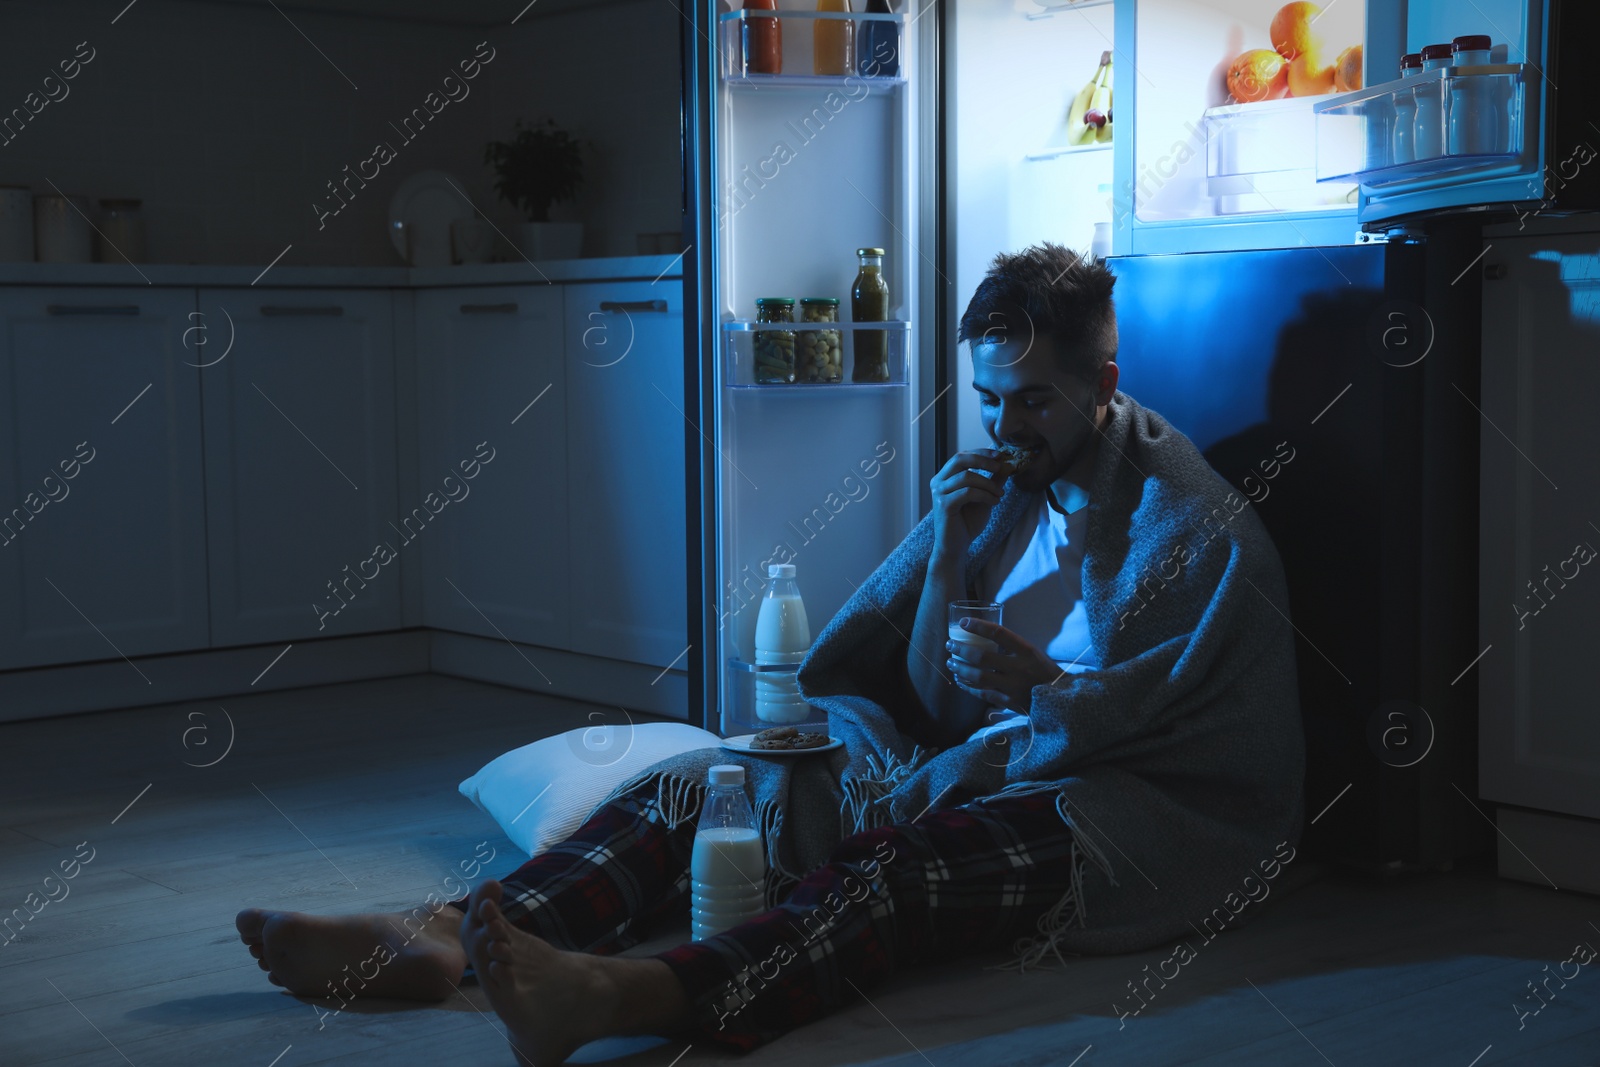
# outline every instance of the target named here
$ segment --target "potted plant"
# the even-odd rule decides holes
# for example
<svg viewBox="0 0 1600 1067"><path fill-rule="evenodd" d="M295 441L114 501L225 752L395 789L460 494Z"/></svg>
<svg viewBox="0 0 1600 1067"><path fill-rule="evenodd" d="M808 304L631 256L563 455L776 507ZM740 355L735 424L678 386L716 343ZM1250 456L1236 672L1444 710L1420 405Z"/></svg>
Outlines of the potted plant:
<svg viewBox="0 0 1600 1067"><path fill-rule="evenodd" d="M491 165L496 175L495 187L501 198L521 210L529 220L519 228L519 244L524 255L533 260L579 258L582 242L582 222L549 222L549 211L552 203L572 199L582 181L581 143L549 120L544 126L527 125L518 119L512 140L487 143L484 160Z"/></svg>

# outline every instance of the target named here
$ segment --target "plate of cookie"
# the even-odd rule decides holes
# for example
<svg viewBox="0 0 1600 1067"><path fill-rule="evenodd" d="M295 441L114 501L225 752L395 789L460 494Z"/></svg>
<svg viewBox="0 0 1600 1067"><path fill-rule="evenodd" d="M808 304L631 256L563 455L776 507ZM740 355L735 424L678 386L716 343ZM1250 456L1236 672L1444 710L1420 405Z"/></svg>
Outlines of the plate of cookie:
<svg viewBox="0 0 1600 1067"><path fill-rule="evenodd" d="M820 732L808 732L793 726L776 726L756 733L723 738L722 746L733 751L770 756L784 756L822 753L841 747L843 742Z"/></svg>

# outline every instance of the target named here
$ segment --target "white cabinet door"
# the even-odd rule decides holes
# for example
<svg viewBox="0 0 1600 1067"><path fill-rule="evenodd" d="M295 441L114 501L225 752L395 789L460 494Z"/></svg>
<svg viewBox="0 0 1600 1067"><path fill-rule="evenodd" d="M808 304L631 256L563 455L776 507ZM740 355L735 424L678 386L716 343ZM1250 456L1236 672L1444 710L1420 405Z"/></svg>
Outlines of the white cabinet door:
<svg viewBox="0 0 1600 1067"><path fill-rule="evenodd" d="M0 594L0 668L101 660L202 648L208 643L199 374L183 341L196 305L194 290L18 287L0 291ZM129 680L141 690L145 685L130 669Z"/></svg>
<svg viewBox="0 0 1600 1067"><path fill-rule="evenodd" d="M566 303L570 507L567 518L571 548L572 650L663 667L681 660L688 644L686 610L684 355L681 281L603 283L567 286Z"/></svg>
<svg viewBox="0 0 1600 1067"><path fill-rule="evenodd" d="M402 551L421 551L424 562L424 616L427 626L557 648L568 647L567 452L561 292L551 285L525 286L426 290L416 295L418 381L419 483L402 505L406 515L427 515L426 500L441 509L414 533L415 545Z"/></svg>
<svg viewBox="0 0 1600 1067"><path fill-rule="evenodd" d="M206 483L212 607L212 644L224 646L398 629L400 597L399 567L374 549L385 542L398 553L395 419L391 294L384 290L296 290L201 289L200 302L209 329L204 370ZM230 319L232 348L222 356Z"/></svg>
<svg viewBox="0 0 1600 1067"><path fill-rule="evenodd" d="M1600 234L1495 239L1486 256L1482 377L1480 629L1486 652L1480 662L1480 792L1484 799L1600 819L1600 716L1595 715L1595 694L1600 691L1600 661L1595 645L1600 625L1600 518L1600 423L1594 412L1600 385Z"/></svg>

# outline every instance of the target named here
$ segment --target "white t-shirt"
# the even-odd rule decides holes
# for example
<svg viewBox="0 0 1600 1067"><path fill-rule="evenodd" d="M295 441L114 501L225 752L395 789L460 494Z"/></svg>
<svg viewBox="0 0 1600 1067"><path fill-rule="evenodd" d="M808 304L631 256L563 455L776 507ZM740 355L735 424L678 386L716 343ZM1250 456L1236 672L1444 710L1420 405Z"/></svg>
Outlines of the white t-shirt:
<svg viewBox="0 0 1600 1067"><path fill-rule="evenodd" d="M1095 668L1086 608L1082 598L1082 565L1088 517L1088 494L1072 483L1056 483L1040 497L1031 524L1025 514L976 576L976 597L1002 604L1002 625L1039 648L1065 672L1075 673ZM976 731L969 740L1028 722L1025 715L997 709L990 714L990 723ZM1052 495L1065 500L1067 515L1053 507Z"/></svg>

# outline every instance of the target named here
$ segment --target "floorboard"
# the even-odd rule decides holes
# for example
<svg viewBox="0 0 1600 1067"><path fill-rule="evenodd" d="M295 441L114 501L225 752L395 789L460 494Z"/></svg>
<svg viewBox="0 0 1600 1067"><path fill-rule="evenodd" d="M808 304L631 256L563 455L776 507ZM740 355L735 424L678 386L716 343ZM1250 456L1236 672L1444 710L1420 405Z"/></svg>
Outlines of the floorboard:
<svg viewBox="0 0 1600 1067"><path fill-rule="evenodd" d="M596 710L619 722L618 710L429 675L0 725L0 917L17 907L29 916L14 941L0 944L0 1065L355 1065L511 1064L503 1034L474 986L436 1007L361 1001L334 1015L273 988L236 940L232 916L248 904L329 913L414 907L486 843L497 851L491 870L511 870L522 858L496 826L459 795L456 784L505 749L592 722ZM1433 1064L1600 1065L1600 967L1585 967L1538 1015L1519 1020L1511 1005L1581 940L1600 945L1600 899L1493 879L1486 869L1379 881L1302 865L1242 928L1191 942L1197 957L1139 1005L1128 988L1172 950L1085 959L1024 975L982 968L1005 954L906 973L867 991L870 998L742 1058L708 1047L650 1037L590 1045L574 1061L646 1067L737 1061L754 1065L894 1064L898 1067L1168 1065ZM30 913L26 901L83 841L95 850L61 899ZM678 927L636 952L665 948L686 932Z"/></svg>

